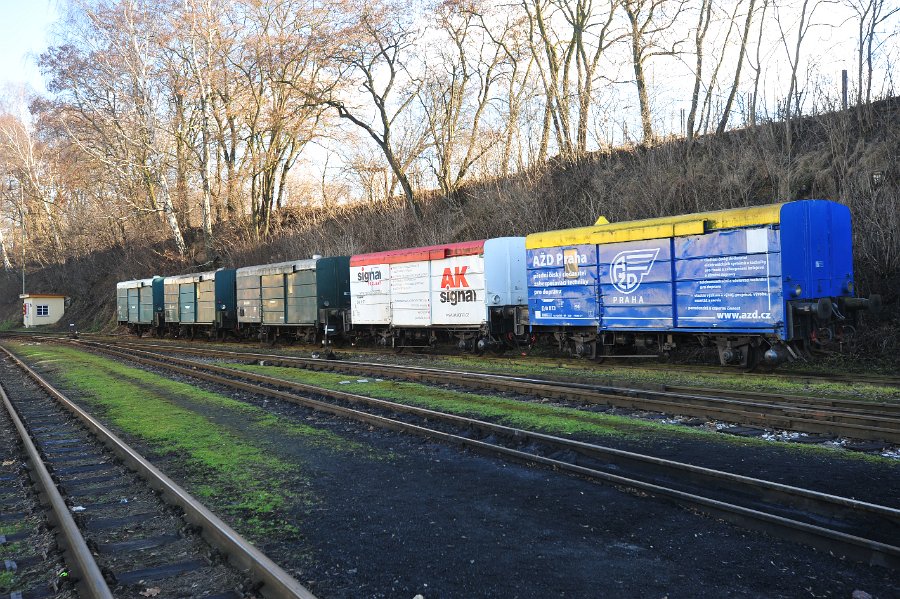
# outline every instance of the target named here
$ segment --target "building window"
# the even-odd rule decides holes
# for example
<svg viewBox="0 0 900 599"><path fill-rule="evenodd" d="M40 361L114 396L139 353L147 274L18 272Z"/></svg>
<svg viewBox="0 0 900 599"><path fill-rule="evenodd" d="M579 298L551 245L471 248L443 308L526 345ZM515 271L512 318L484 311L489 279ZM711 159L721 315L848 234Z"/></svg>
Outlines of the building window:
<svg viewBox="0 0 900 599"><path fill-rule="evenodd" d="M49 306L47 305L37 305L36 308L37 311L36 314L39 317L45 317L49 316Z"/></svg>

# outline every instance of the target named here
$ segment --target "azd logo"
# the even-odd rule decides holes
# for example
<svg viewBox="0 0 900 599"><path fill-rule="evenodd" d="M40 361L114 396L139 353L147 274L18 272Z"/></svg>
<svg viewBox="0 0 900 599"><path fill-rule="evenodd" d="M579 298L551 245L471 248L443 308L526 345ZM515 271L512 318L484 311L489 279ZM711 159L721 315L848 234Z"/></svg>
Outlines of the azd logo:
<svg viewBox="0 0 900 599"><path fill-rule="evenodd" d="M643 279L651 270L660 250L659 248L649 248L651 249L631 250L621 252L615 256L610 267L610 281L617 290L624 294L630 294L637 290Z"/></svg>

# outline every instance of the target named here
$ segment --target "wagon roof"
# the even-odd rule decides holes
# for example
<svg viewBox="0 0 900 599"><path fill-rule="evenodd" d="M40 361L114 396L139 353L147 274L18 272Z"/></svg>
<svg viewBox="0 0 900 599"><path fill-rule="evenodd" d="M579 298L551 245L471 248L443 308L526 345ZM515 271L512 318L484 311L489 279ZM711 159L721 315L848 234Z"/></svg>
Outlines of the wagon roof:
<svg viewBox="0 0 900 599"><path fill-rule="evenodd" d="M154 280L159 277L155 276L151 278L133 280L118 282L117 285L117 289L124 289L151 286Z"/></svg>
<svg viewBox="0 0 900 599"><path fill-rule="evenodd" d="M780 223L780 211L784 204L773 204L761 206L740 208L665 217L629 221L530 234L526 238L526 248L530 249L582 244L600 244L700 234L713 230L755 226Z"/></svg>
<svg viewBox="0 0 900 599"><path fill-rule="evenodd" d="M303 259L299 260L237 268L236 273L237 277L260 275L291 273L296 271L315 270L317 261L316 259Z"/></svg>
<svg viewBox="0 0 900 599"><path fill-rule="evenodd" d="M433 260L437 260L457 256L477 255L483 253L485 240L472 241L393 250L350 256L350 266L360 266L376 264L386 264Z"/></svg>
<svg viewBox="0 0 900 599"><path fill-rule="evenodd" d="M167 276L165 279L167 284L182 283L197 282L203 280L214 280L216 271L206 271L206 272L182 274L182 275Z"/></svg>

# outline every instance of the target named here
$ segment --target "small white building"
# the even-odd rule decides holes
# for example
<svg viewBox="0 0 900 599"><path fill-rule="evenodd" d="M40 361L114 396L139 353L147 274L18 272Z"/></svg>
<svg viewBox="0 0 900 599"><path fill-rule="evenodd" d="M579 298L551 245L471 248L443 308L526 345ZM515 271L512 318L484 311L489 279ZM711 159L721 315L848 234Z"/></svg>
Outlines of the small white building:
<svg viewBox="0 0 900 599"><path fill-rule="evenodd" d="M23 303L23 324L27 328L44 325L54 324L60 320L64 314L66 296L54 294L24 294L19 296Z"/></svg>

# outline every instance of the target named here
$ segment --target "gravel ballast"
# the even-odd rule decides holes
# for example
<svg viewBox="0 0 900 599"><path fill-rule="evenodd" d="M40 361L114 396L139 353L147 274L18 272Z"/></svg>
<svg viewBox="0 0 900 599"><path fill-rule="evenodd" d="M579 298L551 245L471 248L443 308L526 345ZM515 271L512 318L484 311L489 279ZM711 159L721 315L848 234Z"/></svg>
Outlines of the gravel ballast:
<svg viewBox="0 0 900 599"><path fill-rule="evenodd" d="M724 523L663 501L553 472L512 464L406 435L371 428L274 401L228 392L232 396L263 405L288 419L337 433L349 442L372 449L366 452L282 438L276 429L258 441L283 460L294 460L303 476L285 475L271 483L305 499L294 506L291 521L298 531L272 536L260 542L261 548L322 597L557 597L848 597L857 589L881 598L900 595L895 572L837 559L812 549ZM717 461L751 459L758 448L737 446L718 449ZM190 488L190 470L172 459L163 470ZM240 418L210 412L208 417L241 432Z"/></svg>

